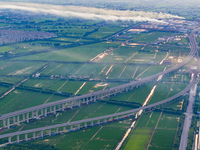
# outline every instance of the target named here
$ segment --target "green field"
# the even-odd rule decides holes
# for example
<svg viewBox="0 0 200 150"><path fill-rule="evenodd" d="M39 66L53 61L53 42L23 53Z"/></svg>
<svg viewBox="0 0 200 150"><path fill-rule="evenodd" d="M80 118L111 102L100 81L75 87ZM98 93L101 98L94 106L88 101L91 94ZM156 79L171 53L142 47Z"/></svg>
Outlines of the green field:
<svg viewBox="0 0 200 150"><path fill-rule="evenodd" d="M76 47L75 48L71 48L60 50L48 52L47 54L34 54L30 56L25 56L17 58L15 59L32 60L49 60L54 61L52 60L61 61L67 61L65 62L71 61L80 62L84 61L88 61L104 51L108 48L111 47L116 47L117 45L117 43L96 43L98 44L93 44Z"/></svg>

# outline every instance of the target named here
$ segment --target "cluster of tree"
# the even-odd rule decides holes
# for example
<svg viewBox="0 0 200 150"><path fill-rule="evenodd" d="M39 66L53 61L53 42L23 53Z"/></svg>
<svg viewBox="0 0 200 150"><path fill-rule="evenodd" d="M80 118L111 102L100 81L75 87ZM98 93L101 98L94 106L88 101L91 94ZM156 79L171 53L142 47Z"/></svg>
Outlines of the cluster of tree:
<svg viewBox="0 0 200 150"><path fill-rule="evenodd" d="M59 95L70 97L73 96L73 93L61 92L56 91L49 89L44 89L36 87L32 87L21 85L16 88L18 88L27 90L31 91L35 91L45 93Z"/></svg>
<svg viewBox="0 0 200 150"><path fill-rule="evenodd" d="M98 28L94 29L93 31L89 32L84 32L86 33L82 36L85 37L86 37L91 34L98 31L100 29Z"/></svg>
<svg viewBox="0 0 200 150"><path fill-rule="evenodd" d="M9 87L14 86L14 84L5 82L0 82L1 87L2 86Z"/></svg>
<svg viewBox="0 0 200 150"><path fill-rule="evenodd" d="M194 134L195 135L198 128L197 127L197 117L195 116L193 116L192 121L190 128L188 137L187 150L192 150L194 138Z"/></svg>
<svg viewBox="0 0 200 150"><path fill-rule="evenodd" d="M41 144L36 144L26 143L28 144L24 143L22 144L16 144L5 146L7 147L0 148L2 150L58 150L60 149L56 148L53 146Z"/></svg>
<svg viewBox="0 0 200 150"><path fill-rule="evenodd" d="M128 106L136 108L143 106L139 103L133 102L121 101L109 99L104 99L102 100L97 100L100 102L105 102L110 104L114 104L122 106Z"/></svg>
<svg viewBox="0 0 200 150"><path fill-rule="evenodd" d="M173 150L179 150L179 147L182 133L184 123L185 117L185 116L183 113L180 117L179 125L178 126L178 130L176 134L176 138L174 143Z"/></svg>

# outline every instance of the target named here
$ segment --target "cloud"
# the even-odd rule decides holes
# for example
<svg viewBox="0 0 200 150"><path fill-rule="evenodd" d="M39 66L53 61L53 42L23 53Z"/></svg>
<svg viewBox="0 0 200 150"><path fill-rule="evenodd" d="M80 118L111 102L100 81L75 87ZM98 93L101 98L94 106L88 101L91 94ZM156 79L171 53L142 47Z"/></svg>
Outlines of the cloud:
<svg viewBox="0 0 200 150"><path fill-rule="evenodd" d="M34 12L39 13L46 13L67 17L76 17L80 18L96 20L115 21L119 20L124 21L144 21L159 22L163 22L159 20L158 19L170 18L174 18L183 19L183 18L169 14L152 12L134 11L130 11L110 10L102 9L87 7L77 6L73 6L49 5L45 4L27 3L10 3L0 2L0 9L9 9L22 10Z"/></svg>

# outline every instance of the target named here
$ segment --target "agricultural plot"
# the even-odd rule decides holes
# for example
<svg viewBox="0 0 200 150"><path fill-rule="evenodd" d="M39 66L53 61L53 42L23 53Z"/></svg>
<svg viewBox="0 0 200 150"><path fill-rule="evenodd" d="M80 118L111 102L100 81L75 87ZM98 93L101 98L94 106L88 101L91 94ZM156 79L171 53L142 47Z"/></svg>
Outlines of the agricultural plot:
<svg viewBox="0 0 200 150"><path fill-rule="evenodd" d="M117 43L96 43L98 44L93 44L87 45L71 48L61 50L53 51L50 52L46 54L36 54L29 56L24 56L14 59L32 60L43 60L60 61L67 61L65 62L73 61L77 62L88 61L104 51L108 48L111 47L116 47L117 45Z"/></svg>
<svg viewBox="0 0 200 150"><path fill-rule="evenodd" d="M121 94L117 96L112 97L111 99L112 99L120 101L125 101L139 103L142 105L143 103L146 99L154 85L153 83L149 84L148 84L138 88L136 88L132 91L130 91L126 93Z"/></svg>
<svg viewBox="0 0 200 150"><path fill-rule="evenodd" d="M156 130L153 137L150 145L149 150L160 150L158 149L167 150L171 150L173 145L175 135L177 131L176 130L162 129L156 129Z"/></svg>
<svg viewBox="0 0 200 150"><path fill-rule="evenodd" d="M0 104L0 114L3 114L19 110L21 106L22 106L27 103L27 102L31 100L39 94L40 93L36 92L24 90L17 89L10 93L5 97L1 99Z"/></svg>
<svg viewBox="0 0 200 150"><path fill-rule="evenodd" d="M123 28L116 27L112 27L106 26L108 27L104 26L106 27L101 27L97 30L99 31L93 33L86 37L89 38L97 38L98 39L106 37L115 33L123 29Z"/></svg>
<svg viewBox="0 0 200 150"><path fill-rule="evenodd" d="M152 131L150 130L152 129L142 129L138 128L134 130L127 143L124 148L124 150L139 150L146 149L147 145L148 142L151 136Z"/></svg>
<svg viewBox="0 0 200 150"><path fill-rule="evenodd" d="M17 84L19 82L23 80L23 78L21 77L10 77L0 76L0 82L4 82L13 84Z"/></svg>
<svg viewBox="0 0 200 150"><path fill-rule="evenodd" d="M37 64L39 63L25 62L27 63L21 62L17 62L9 66L7 66L1 70L0 75L30 75L43 66L44 66L45 63L41 63Z"/></svg>
<svg viewBox="0 0 200 150"><path fill-rule="evenodd" d="M0 95L1 95L10 89L9 87L0 86Z"/></svg>
<svg viewBox="0 0 200 150"><path fill-rule="evenodd" d="M143 63L141 64L145 63L149 63L153 62L155 63L159 63L164 59L167 54L164 52L138 52L137 54L127 61L127 63Z"/></svg>
<svg viewBox="0 0 200 150"><path fill-rule="evenodd" d="M58 63L54 63L52 64L40 73L46 75L69 75L75 73L79 70L82 65L78 64L68 64Z"/></svg>
<svg viewBox="0 0 200 150"><path fill-rule="evenodd" d="M111 53L105 56L101 61L102 62L120 62L118 63L126 62L136 55L138 52L139 49L140 51L142 47L139 46L135 47L121 46L115 50Z"/></svg>
<svg viewBox="0 0 200 150"><path fill-rule="evenodd" d="M144 78L155 74L160 72L164 70L165 67L163 66L152 66L140 76L140 78Z"/></svg>
<svg viewBox="0 0 200 150"><path fill-rule="evenodd" d="M151 32L149 33L142 33L138 35L134 35L133 43L134 42L145 43L151 43L156 42L159 37L168 36L166 35L170 36L168 35L174 35L174 33L164 32Z"/></svg>
<svg viewBox="0 0 200 150"><path fill-rule="evenodd" d="M150 104L152 104L160 101L166 99L169 95L172 84L170 83L160 83L156 88L156 89L149 103Z"/></svg>
<svg viewBox="0 0 200 150"><path fill-rule="evenodd" d="M57 80L52 80L38 79L29 79L21 85L26 86L39 88L46 89L53 85L54 84L58 82Z"/></svg>
<svg viewBox="0 0 200 150"><path fill-rule="evenodd" d="M155 111L148 113L144 113L139 119L136 125L136 127L131 133L130 137L128 138L127 142L124 146L124 149L126 150L137 149L135 150L145 149L148 147L149 150L160 149L169 150L167 149L172 149L176 132L177 132L177 127L179 122L179 118L180 116L175 114L156 112Z"/></svg>
<svg viewBox="0 0 200 150"><path fill-rule="evenodd" d="M54 145L58 148L62 150L66 149L66 148L70 150L75 149L79 150L83 149L82 150L94 149L92 150L105 149L110 150L114 149L114 148L120 139L123 135L126 129L122 127L114 127L110 130L109 131L110 127L105 126L102 126L98 127L94 127L84 130L82 130L68 134L63 134L56 136L48 137L44 138L46 139L33 141L33 143L40 143ZM108 131L109 130L108 135L109 133L110 137L104 139L105 136L104 135L106 131ZM118 131L120 132L115 132ZM100 138L101 136L101 140Z"/></svg>
<svg viewBox="0 0 200 150"><path fill-rule="evenodd" d="M82 65L84 66L79 69L81 70L79 70L74 74L78 76L87 77L85 76L93 78L98 77L101 72L106 65L96 64L85 64L87 65Z"/></svg>

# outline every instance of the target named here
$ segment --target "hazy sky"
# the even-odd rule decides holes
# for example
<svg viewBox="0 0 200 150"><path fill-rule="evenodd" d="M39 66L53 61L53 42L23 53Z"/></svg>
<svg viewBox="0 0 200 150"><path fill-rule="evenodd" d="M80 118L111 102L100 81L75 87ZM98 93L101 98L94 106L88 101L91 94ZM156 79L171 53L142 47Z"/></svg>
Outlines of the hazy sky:
<svg viewBox="0 0 200 150"><path fill-rule="evenodd" d="M46 4L26 3L14 3L0 2L0 9L13 9L30 11L40 13L46 13L53 14L61 16L69 17L77 17L87 19L91 19L98 20L96 19L104 20L109 21L107 20L114 21L118 20L127 21L148 21L161 22L156 19L171 18L180 18L180 17L168 14L151 12L135 11L129 11L111 10L107 10L103 9L79 6L66 6L52 5Z"/></svg>

